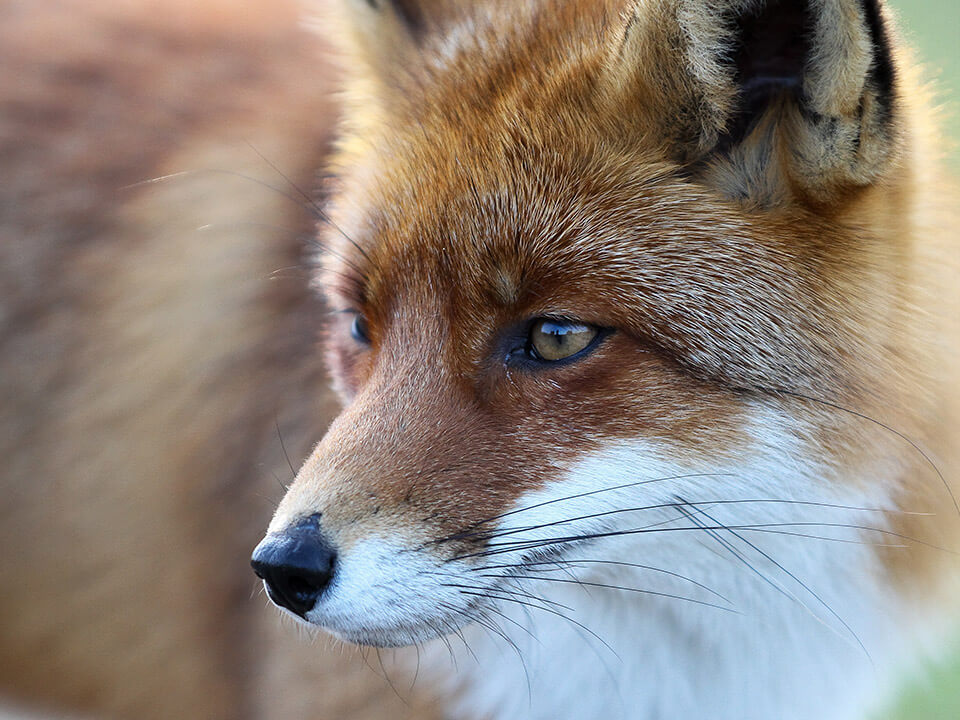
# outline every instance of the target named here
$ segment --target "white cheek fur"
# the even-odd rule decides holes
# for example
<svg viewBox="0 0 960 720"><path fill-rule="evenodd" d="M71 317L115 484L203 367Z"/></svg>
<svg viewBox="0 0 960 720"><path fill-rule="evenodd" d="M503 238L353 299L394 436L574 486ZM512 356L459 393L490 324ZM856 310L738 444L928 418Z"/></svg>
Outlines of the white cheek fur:
<svg viewBox="0 0 960 720"><path fill-rule="evenodd" d="M865 488L839 481L832 468L818 464L785 419L758 408L754 444L734 454L684 463L667 460L662 449L646 441L613 445L589 457L544 490L525 496L501 523L504 539L523 547L554 538L596 533L602 536L581 545L565 544L562 564L542 564L526 571L538 579L514 579L508 587L527 594L523 605L507 600L497 608L510 618L497 623L518 651L482 628L471 627L467 638L481 668L461 674L460 717L518 719L578 718L665 719L702 716L707 701L711 717L721 720L847 720L864 717L897 664L903 630L872 545L897 543L886 531L884 512L890 505L889 493L878 483ZM491 555L491 565L518 561L521 549Z"/></svg>

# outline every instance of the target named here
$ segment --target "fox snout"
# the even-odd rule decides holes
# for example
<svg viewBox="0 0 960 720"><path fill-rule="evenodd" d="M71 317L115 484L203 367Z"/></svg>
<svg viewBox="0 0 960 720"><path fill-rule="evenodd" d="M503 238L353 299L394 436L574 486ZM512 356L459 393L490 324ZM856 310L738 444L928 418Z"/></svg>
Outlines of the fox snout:
<svg viewBox="0 0 960 720"><path fill-rule="evenodd" d="M256 575L262 579L270 599L276 604L304 618L314 607L333 577L336 564L337 553L320 531L320 514L314 514L283 530L267 535L255 549L251 559L251 565Z"/></svg>

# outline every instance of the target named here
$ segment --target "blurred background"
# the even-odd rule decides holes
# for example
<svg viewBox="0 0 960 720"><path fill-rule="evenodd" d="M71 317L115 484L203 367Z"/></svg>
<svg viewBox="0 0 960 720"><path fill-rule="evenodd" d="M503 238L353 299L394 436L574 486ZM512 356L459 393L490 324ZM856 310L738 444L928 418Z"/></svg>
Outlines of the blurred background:
<svg viewBox="0 0 960 720"><path fill-rule="evenodd" d="M917 51L926 68L926 76L937 83L945 127L953 144L950 149L950 161L955 171L960 173L960 153L956 144L960 138L960 24L960 3L956 0L891 0L889 4L893 7L899 18L902 35ZM960 640L955 652L938 664L931 664L926 675L909 684L890 716L880 716L885 720L952 720L960 717Z"/></svg>
<svg viewBox="0 0 960 720"><path fill-rule="evenodd" d="M945 113L945 127L950 131L955 145L960 135L960 121L957 114L960 100L960 4L954 0L893 0L889 4L895 9L903 36L916 49L927 70L927 77L935 81L939 88ZM955 146L952 156L955 168L960 162L960 157Z"/></svg>
<svg viewBox="0 0 960 720"><path fill-rule="evenodd" d="M0 5L0 549L5 576L0 588L0 718L6 708L40 708L47 717L368 720L435 717L422 683L401 702L376 659L321 639L309 643L281 622L259 591L246 562L286 484L335 411L321 368L317 329L324 310L308 290L303 256L316 218L313 203L334 117L335 70L325 44L305 29L298 0L3 0ZM892 0L904 32L938 82L950 131L958 137L953 102L960 97L960 3L955 0ZM877 720L955 720L960 717L960 645L957 652L909 683L897 707Z"/></svg>

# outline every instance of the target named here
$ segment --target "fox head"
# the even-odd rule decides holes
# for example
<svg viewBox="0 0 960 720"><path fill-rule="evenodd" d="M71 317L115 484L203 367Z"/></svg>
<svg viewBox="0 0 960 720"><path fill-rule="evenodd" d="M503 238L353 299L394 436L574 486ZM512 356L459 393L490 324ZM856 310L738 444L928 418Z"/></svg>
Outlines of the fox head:
<svg viewBox="0 0 960 720"><path fill-rule="evenodd" d="M275 603L347 640L381 646L408 644L446 633L508 602L533 602L513 584L579 558L576 581L589 582L599 563L642 564L663 571L644 586L655 594L719 603L671 574L724 583L715 535L737 527L747 542L791 543L821 572L838 578L885 574L895 562L858 542L864 527L877 544L895 531L904 477L934 475L909 441L926 432L916 410L933 401L918 390L924 332L905 313L911 299L910 125L886 14L878 0L585 0L474 2L347 1L326 21L343 48L345 87L341 136L321 236L324 252L318 279L332 311L324 350L345 408L307 460L281 503L253 562ZM836 541L822 558L810 535ZM812 600L814 614L836 621Z"/></svg>

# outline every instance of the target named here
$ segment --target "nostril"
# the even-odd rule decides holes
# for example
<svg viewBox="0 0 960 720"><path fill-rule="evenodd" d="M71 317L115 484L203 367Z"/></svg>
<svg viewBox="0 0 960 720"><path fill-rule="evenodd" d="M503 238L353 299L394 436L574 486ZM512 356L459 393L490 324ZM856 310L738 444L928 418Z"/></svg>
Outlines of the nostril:
<svg viewBox="0 0 960 720"><path fill-rule="evenodd" d="M316 585L301 577L293 575L288 580L288 586L291 592L298 595L306 595L317 592L318 589Z"/></svg>
<svg viewBox="0 0 960 720"><path fill-rule="evenodd" d="M317 523L312 517L284 531L268 535L255 550L251 559L251 565L256 575L263 579L269 596L277 604L303 617L313 608L333 577L336 554L320 532Z"/></svg>
<svg viewBox="0 0 960 720"><path fill-rule="evenodd" d="M315 604L330 580L330 574L315 574L308 577L301 575L292 574L286 577L283 593L291 603L299 608L307 608L303 612L308 612Z"/></svg>

